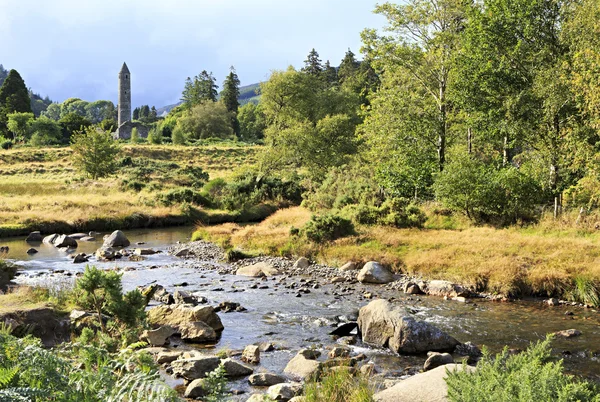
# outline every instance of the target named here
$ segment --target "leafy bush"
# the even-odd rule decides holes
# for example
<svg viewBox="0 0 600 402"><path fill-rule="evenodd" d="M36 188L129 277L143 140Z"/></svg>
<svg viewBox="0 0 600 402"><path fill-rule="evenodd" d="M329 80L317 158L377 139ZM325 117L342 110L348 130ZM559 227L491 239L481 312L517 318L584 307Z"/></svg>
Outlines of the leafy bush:
<svg viewBox="0 0 600 402"><path fill-rule="evenodd" d="M450 372L447 378L449 400L455 402L477 402L481 401L494 402L551 401L565 402L576 401L600 401L600 395L593 385L578 381L572 377L563 373L562 361L552 362L550 344L552 337L548 336L545 340L529 347L525 352L515 355L510 355L507 348L493 358L488 351L484 350L484 355L477 366L477 370L473 372L464 371L458 372Z"/></svg>
<svg viewBox="0 0 600 402"><path fill-rule="evenodd" d="M89 127L73 135L72 140L73 160L75 165L79 167L82 171L94 179L107 176L113 173L117 167L115 160L120 151L118 144L109 133L93 127Z"/></svg>
<svg viewBox="0 0 600 402"><path fill-rule="evenodd" d="M357 223L370 225L375 224L400 228L418 227L422 227L427 218L423 211L417 205L411 204L409 200L400 198L392 198L385 201L381 206L367 205L362 204L356 205L350 205L344 208L341 213Z"/></svg>
<svg viewBox="0 0 600 402"><path fill-rule="evenodd" d="M528 221L536 219L536 207L542 193L540 186L534 180L522 173L515 167L496 169L473 157L465 155L456 157L437 177L434 186L436 196L446 207L456 211L463 212L473 221L499 224L504 225L524 220Z"/></svg>
<svg viewBox="0 0 600 402"><path fill-rule="evenodd" d="M209 205L210 203L201 193L189 188L177 188L164 193L158 194L157 197L158 202L166 206L170 206L175 204L179 204L186 203L198 205Z"/></svg>
<svg viewBox="0 0 600 402"><path fill-rule="evenodd" d="M204 399L204 401L209 402L218 402L223 401L227 397L228 391L228 385L226 375L226 371L224 365L220 364L216 369L208 373L204 383L207 393L207 395Z"/></svg>
<svg viewBox="0 0 600 402"><path fill-rule="evenodd" d="M310 221L306 224L302 230L302 232L307 238L309 240L316 243L322 243L355 234L354 226L351 221L334 214L320 215L322 216L314 215L312 216Z"/></svg>
<svg viewBox="0 0 600 402"><path fill-rule="evenodd" d="M5 137L0 137L0 147L5 150L11 149L13 145L13 141L9 139L3 138Z"/></svg>

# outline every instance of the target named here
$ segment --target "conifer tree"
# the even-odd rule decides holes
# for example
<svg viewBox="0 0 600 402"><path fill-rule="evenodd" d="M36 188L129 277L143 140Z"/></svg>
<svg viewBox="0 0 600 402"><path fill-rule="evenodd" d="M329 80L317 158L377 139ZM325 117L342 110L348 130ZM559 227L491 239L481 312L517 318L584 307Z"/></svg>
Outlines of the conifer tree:
<svg viewBox="0 0 600 402"><path fill-rule="evenodd" d="M214 76L205 70L204 69L201 73L192 79L189 76L186 81L182 95L182 101L189 107L193 106L206 101L216 102L218 93L217 91L218 87L216 84Z"/></svg>
<svg viewBox="0 0 600 402"><path fill-rule="evenodd" d="M133 110L133 117L132 115L133 120L139 120L140 114L140 109L141 108L137 107Z"/></svg>
<svg viewBox="0 0 600 402"><path fill-rule="evenodd" d="M335 67L331 66L330 62L328 59L325 64L324 68L321 74L322 74L323 79L327 86L331 88L332 87L337 86L338 82L338 73Z"/></svg>
<svg viewBox="0 0 600 402"><path fill-rule="evenodd" d="M7 131L7 123L8 119L7 115L15 112L26 113L32 113L29 93L25 84L21 76L16 70L12 69L8 74L4 82L0 88L0 134L5 134Z"/></svg>
<svg viewBox="0 0 600 402"><path fill-rule="evenodd" d="M239 107L239 103L238 99L240 94L240 81L234 67L232 66L229 73L224 82L220 100L231 114L231 124L236 136L239 136L240 130L239 122L237 116Z"/></svg>
<svg viewBox="0 0 600 402"><path fill-rule="evenodd" d="M313 75L319 75L323 71L323 67L322 62L317 51L313 48L309 53L306 60L304 61L305 65L302 71L308 74Z"/></svg>
<svg viewBox="0 0 600 402"><path fill-rule="evenodd" d="M354 54L349 48L345 55L340 64L338 72L339 82L342 84L351 77L355 76L359 68L360 64L356 59Z"/></svg>

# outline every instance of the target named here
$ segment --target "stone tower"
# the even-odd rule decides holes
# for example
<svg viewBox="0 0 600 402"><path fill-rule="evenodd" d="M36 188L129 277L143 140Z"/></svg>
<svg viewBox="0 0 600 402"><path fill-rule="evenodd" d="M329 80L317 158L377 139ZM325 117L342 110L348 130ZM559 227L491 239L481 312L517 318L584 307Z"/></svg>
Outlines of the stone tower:
<svg viewBox="0 0 600 402"><path fill-rule="evenodd" d="M124 122L131 121L131 74L125 62L120 71L118 76L119 80L118 101L118 124L119 128Z"/></svg>

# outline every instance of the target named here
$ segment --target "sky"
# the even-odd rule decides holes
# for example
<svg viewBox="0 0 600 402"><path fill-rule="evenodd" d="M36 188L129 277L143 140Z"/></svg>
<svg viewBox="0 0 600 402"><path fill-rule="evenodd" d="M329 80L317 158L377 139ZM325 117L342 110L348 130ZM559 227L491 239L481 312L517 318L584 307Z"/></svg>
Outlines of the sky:
<svg viewBox="0 0 600 402"><path fill-rule="evenodd" d="M16 69L33 91L58 102L74 96L89 101L106 99L117 103L117 76L123 62L127 63L132 75L132 102L134 107L144 104L159 107L178 102L186 77L198 75L202 70L212 71L220 87L230 67L234 66L243 85L267 80L271 71L285 69L290 65L300 69L308 53L314 46L323 61L330 59L332 65L337 65L349 47L358 55L361 43L360 32L365 28L383 28L385 19L372 13L377 0L0 0L0 63L7 69Z"/></svg>

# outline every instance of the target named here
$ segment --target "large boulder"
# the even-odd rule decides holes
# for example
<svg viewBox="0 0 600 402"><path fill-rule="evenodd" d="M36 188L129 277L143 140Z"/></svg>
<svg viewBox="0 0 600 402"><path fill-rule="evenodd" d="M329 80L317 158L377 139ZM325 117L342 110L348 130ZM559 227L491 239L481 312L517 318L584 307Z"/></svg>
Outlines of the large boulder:
<svg viewBox="0 0 600 402"><path fill-rule="evenodd" d="M71 248L77 248L78 245L76 240L66 235L61 235L56 238L55 238L53 243L55 247L60 248L66 247Z"/></svg>
<svg viewBox="0 0 600 402"><path fill-rule="evenodd" d="M172 362L171 367L175 376L178 376L190 381L200 378L205 378L207 374L216 369L220 363L220 359L217 357L194 357L196 358L184 359L179 359Z"/></svg>
<svg viewBox="0 0 600 402"><path fill-rule="evenodd" d="M204 343L213 342L217 340L217 335L214 329L205 323L201 321L195 321L191 322L183 323L178 326L179 331L181 334L181 339L189 342L198 343Z"/></svg>
<svg viewBox="0 0 600 402"><path fill-rule="evenodd" d="M128 247L130 244L130 242L122 231L116 230L111 234L104 238L104 247Z"/></svg>
<svg viewBox="0 0 600 402"><path fill-rule="evenodd" d="M34 231L29 234L26 239L26 242L30 242L35 243L44 241L43 240L43 238L40 232L41 231Z"/></svg>
<svg viewBox="0 0 600 402"><path fill-rule="evenodd" d="M43 243L48 244L54 244L55 239L60 235L56 234L50 234L52 235L45 236L43 239Z"/></svg>
<svg viewBox="0 0 600 402"><path fill-rule="evenodd" d="M448 281L440 280L434 280L428 282L423 290L428 295L444 297L449 298L453 298L461 296L468 296L468 291L459 285L453 283Z"/></svg>
<svg viewBox="0 0 600 402"><path fill-rule="evenodd" d="M447 370L451 371L462 371L462 365L454 364L451 364L438 367L430 371L418 374L400 382L392 387L375 394L373 399L377 402L396 402L400 401L423 402L440 402L448 400L447 394L448 390L445 379L447 376ZM473 368L467 366L467 370L471 371Z"/></svg>
<svg viewBox="0 0 600 402"><path fill-rule="evenodd" d="M113 248L107 247L102 247L96 251L95 255L98 260L111 260L115 259L115 251Z"/></svg>
<svg viewBox="0 0 600 402"><path fill-rule="evenodd" d="M440 366L454 363L453 357L448 353L430 352L428 354L428 358L424 364L423 371L428 371Z"/></svg>
<svg viewBox="0 0 600 402"><path fill-rule="evenodd" d="M240 268L236 271L236 275L242 276L259 277L268 277L277 275L281 272L271 265L265 262L259 262L259 263L247 266Z"/></svg>
<svg viewBox="0 0 600 402"><path fill-rule="evenodd" d="M185 305L162 305L151 308L148 312L148 322L153 325L166 325L178 328L182 325L194 322L200 321L206 324L216 331L222 331L224 327L219 317L211 306L203 306L189 307Z"/></svg>
<svg viewBox="0 0 600 402"><path fill-rule="evenodd" d="M169 337L175 334L177 331L173 328L169 326L162 326L154 330L145 330L140 336L140 340L146 342L152 346L162 346L166 344Z"/></svg>
<svg viewBox="0 0 600 402"><path fill-rule="evenodd" d="M196 379L191 382L186 388L184 395L185 398L195 399L207 396L209 392L209 386L207 386L205 379Z"/></svg>
<svg viewBox="0 0 600 402"><path fill-rule="evenodd" d="M307 350L301 350L293 359L289 361L284 370L284 373L294 380L300 381L309 379L319 375L323 364L315 360L319 355L312 354Z"/></svg>
<svg viewBox="0 0 600 402"><path fill-rule="evenodd" d="M378 299L359 309L358 326L364 342L370 344L381 347L387 346L394 352L402 354L412 354L425 353L429 351L451 351L459 344L457 340L429 323L415 320L402 308L393 306L386 300Z"/></svg>
<svg viewBox="0 0 600 402"><path fill-rule="evenodd" d="M276 374L270 373L258 373L256 374L252 374L248 379L249 384L255 386L270 386L286 382L288 380L284 377Z"/></svg>
<svg viewBox="0 0 600 402"><path fill-rule="evenodd" d="M237 361L230 358L222 359L221 363L225 367L226 376L232 378L240 377L244 377L252 374L254 370L250 367L242 363Z"/></svg>
<svg viewBox="0 0 600 402"><path fill-rule="evenodd" d="M384 266L377 262L372 261L366 263L358 274L357 277L358 281L362 283L366 283L383 284L391 282L394 280L393 274Z"/></svg>
<svg viewBox="0 0 600 402"><path fill-rule="evenodd" d="M267 391L267 395L271 400L280 401L288 401L297 395L302 392L302 384L298 383L282 383L271 386Z"/></svg>

